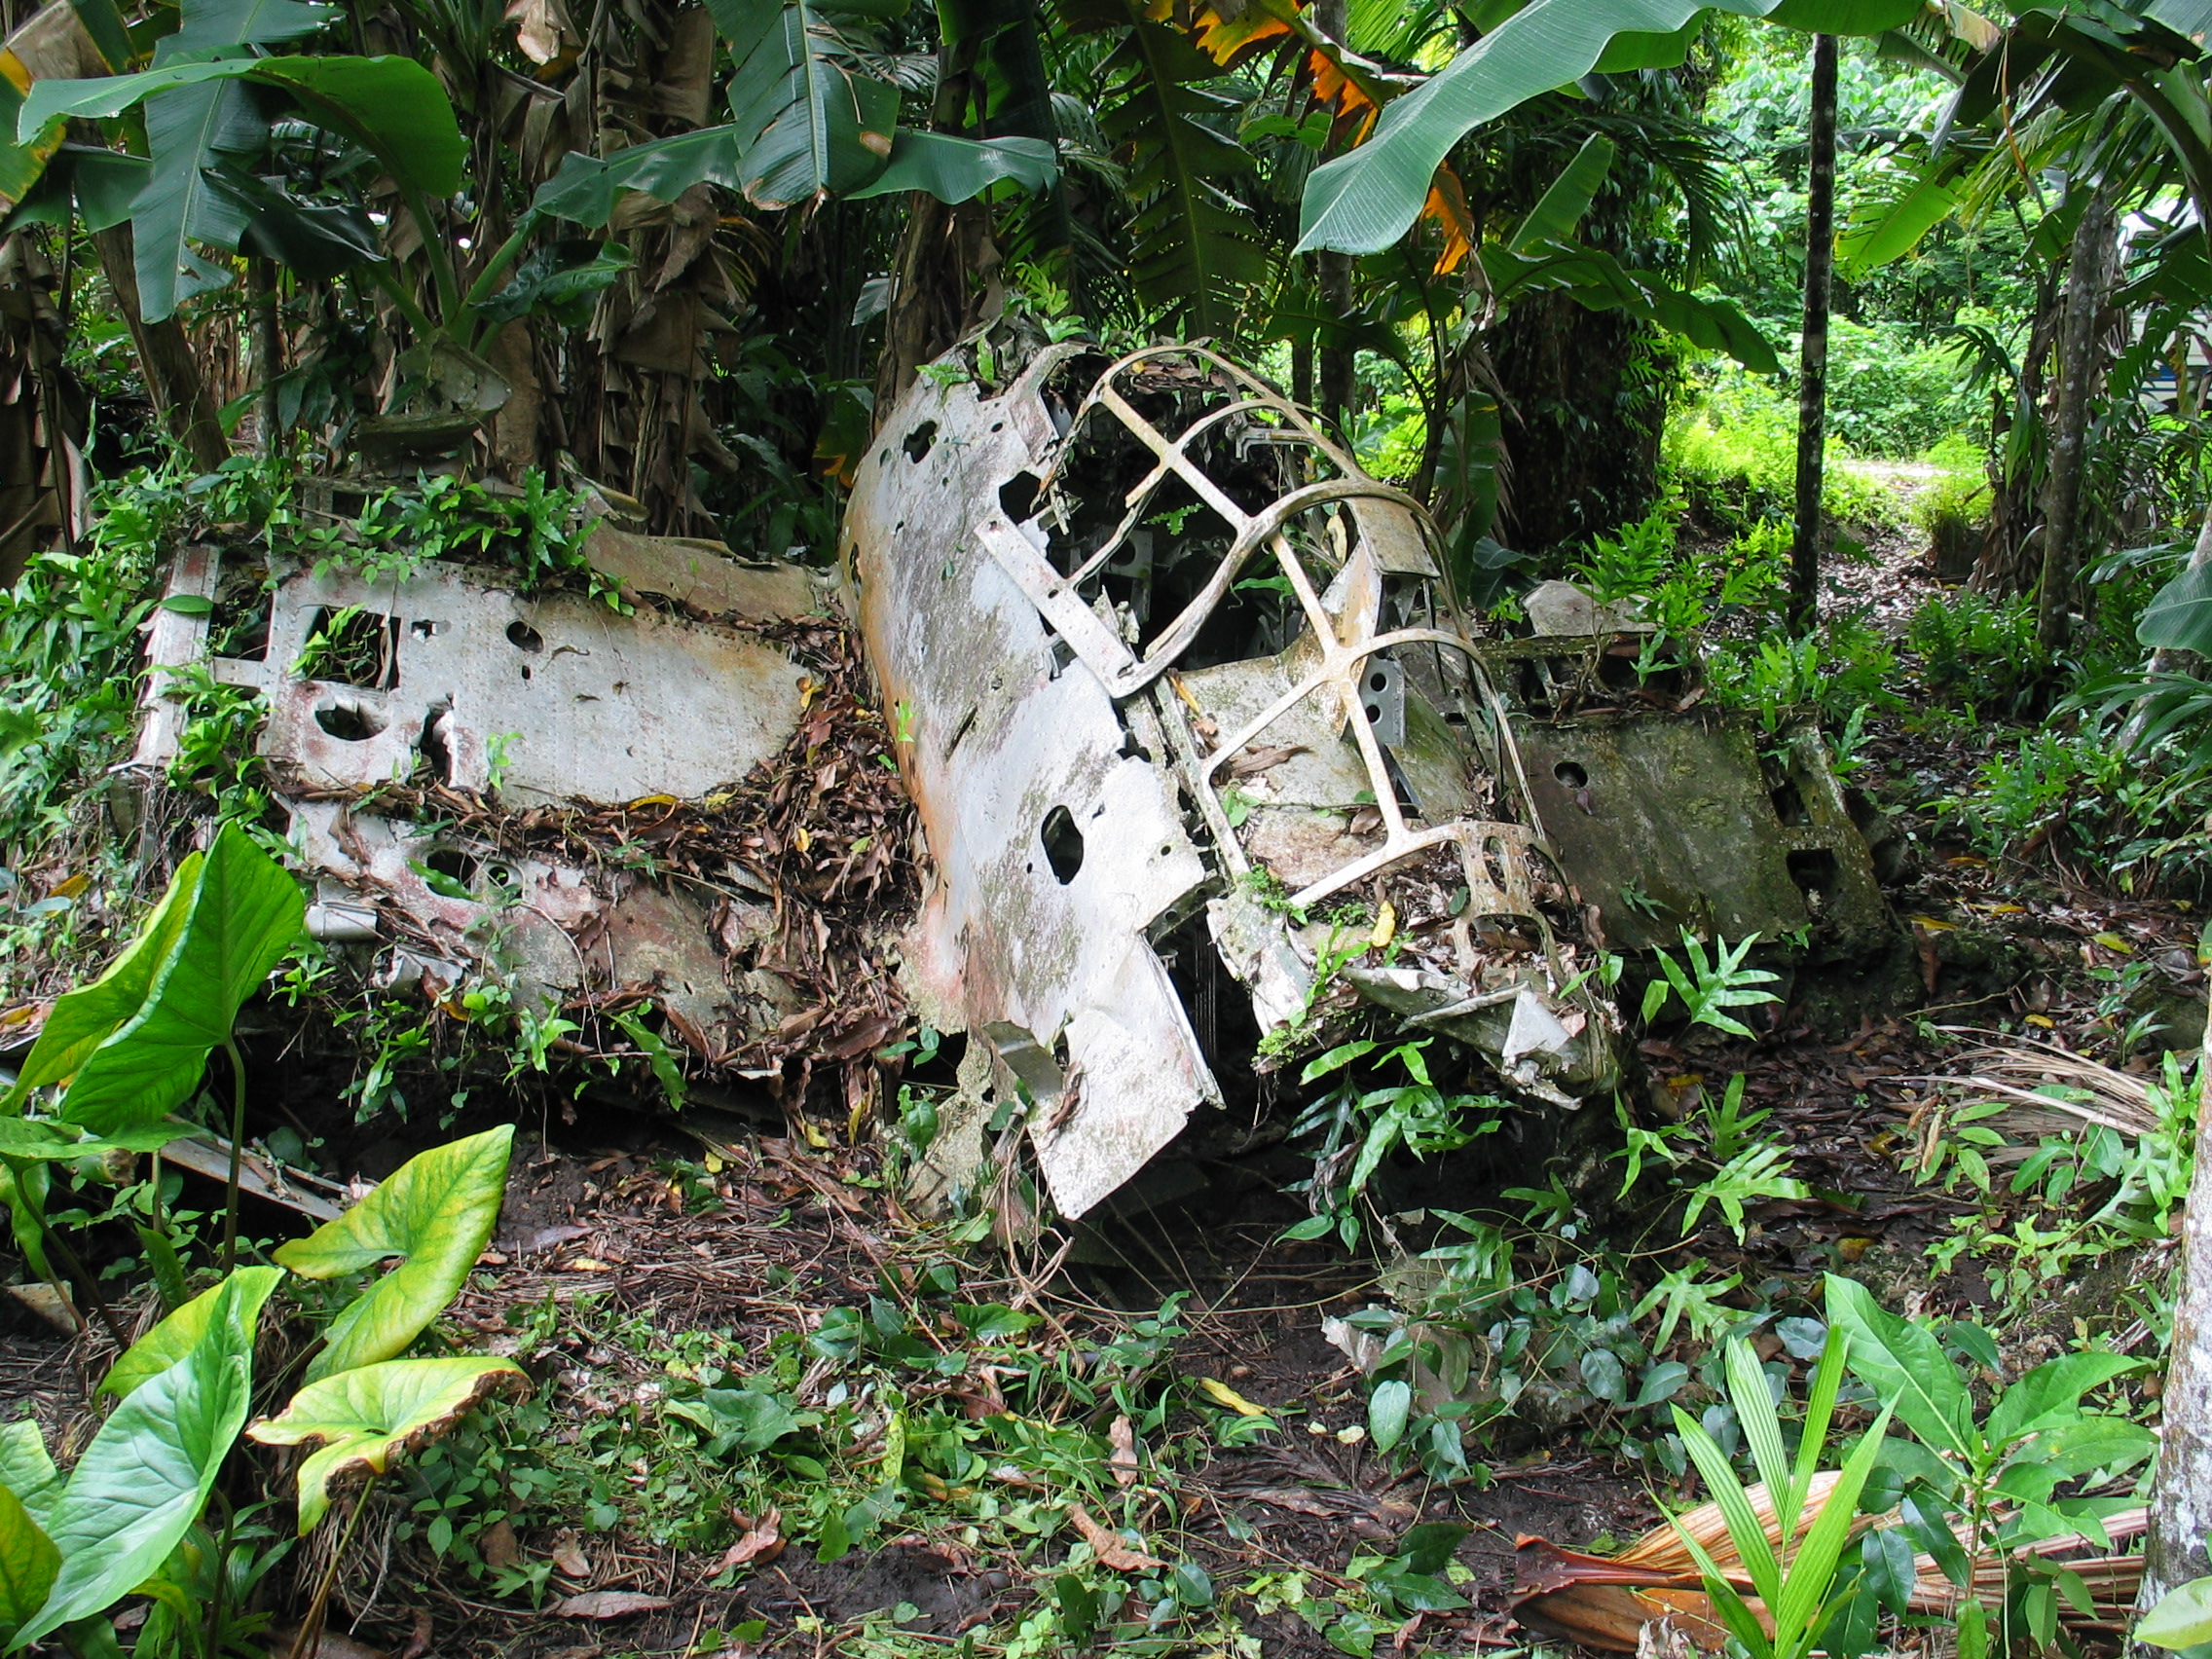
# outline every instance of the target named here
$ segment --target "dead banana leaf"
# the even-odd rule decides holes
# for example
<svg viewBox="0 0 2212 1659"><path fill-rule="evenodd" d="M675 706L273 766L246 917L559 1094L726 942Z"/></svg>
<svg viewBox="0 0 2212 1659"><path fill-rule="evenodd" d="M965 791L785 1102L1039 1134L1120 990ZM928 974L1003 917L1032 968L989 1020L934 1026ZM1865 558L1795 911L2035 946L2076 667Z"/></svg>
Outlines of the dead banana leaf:
<svg viewBox="0 0 2212 1659"><path fill-rule="evenodd" d="M1611 1652L1635 1653L1645 1627L1664 1620L1699 1648L1717 1653L1728 1635L1704 1591L1702 1575L1674 1525L1663 1525L1645 1533L1615 1557L1600 1557L1563 1549L1541 1538L1523 1536L1517 1546L1515 1618L1540 1632ZM2019 1552L2064 1565L2083 1580L2097 1610L2092 1619L2062 1604L2061 1621L2075 1631L2122 1630L2130 1618L2142 1576L2141 1556L2082 1554L2105 1546L2077 1534L2045 1540ZM1704 1547L1763 1626L1772 1626L1762 1603L1749 1595L1751 1584L1716 1504L1706 1504L1682 1514L1680 1523ZM1946 1617L1954 1614L1965 1594L1950 1583L1929 1556L1915 1558L1916 1585L1909 1604L1912 1612ZM1779 1557L1794 1549L1795 1539L1785 1541L1764 1486L1753 1486L1747 1494ZM2008 1565L1994 1560L1976 1565L1972 1593L1987 1605L2003 1595ZM1799 1520L1800 1531L1809 1526L1833 1490L1837 1475L1827 1470L1815 1477ZM2134 1510L2111 1518L2105 1528L2115 1544L2139 1535L2147 1527L2146 1511Z"/></svg>

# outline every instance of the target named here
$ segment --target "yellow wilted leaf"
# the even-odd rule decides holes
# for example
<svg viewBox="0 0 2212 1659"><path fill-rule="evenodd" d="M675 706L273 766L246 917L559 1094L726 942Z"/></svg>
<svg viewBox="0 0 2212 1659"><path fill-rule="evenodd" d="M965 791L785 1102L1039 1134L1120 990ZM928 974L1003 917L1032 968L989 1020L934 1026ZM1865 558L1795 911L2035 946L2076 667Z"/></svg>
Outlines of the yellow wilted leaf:
<svg viewBox="0 0 2212 1659"><path fill-rule="evenodd" d="M1956 924L1924 915L1916 914L1909 918L1916 925L1931 933L1936 933L1948 931L1956 931Z"/></svg>
<svg viewBox="0 0 2212 1659"><path fill-rule="evenodd" d="M568 1271L583 1272L604 1272L612 1271L609 1264L587 1256L578 1256L568 1264Z"/></svg>
<svg viewBox="0 0 2212 1659"><path fill-rule="evenodd" d="M2045 1014L2031 1014L2024 1016L2025 1022L2046 1029L2055 1029L2055 1022Z"/></svg>
<svg viewBox="0 0 2212 1659"><path fill-rule="evenodd" d="M91 884L90 877L81 872L71 875L58 883L52 889L51 896L55 898L72 899L85 892Z"/></svg>
<svg viewBox="0 0 2212 1659"><path fill-rule="evenodd" d="M1268 1416L1266 1409L1250 1401L1225 1383L1214 1378L1198 1378L1198 1382L1201 1392L1216 1403L1248 1418Z"/></svg>
<svg viewBox="0 0 2212 1659"><path fill-rule="evenodd" d="M2132 953L2132 945L2119 935L2108 930L2091 935L2092 942L2109 949L2125 953Z"/></svg>
<svg viewBox="0 0 2212 1659"><path fill-rule="evenodd" d="M1989 906L1988 913L1993 916L2010 914L2025 913L2025 906L2009 903L2000 903Z"/></svg>
<svg viewBox="0 0 2212 1659"><path fill-rule="evenodd" d="M636 810L648 807L665 806L673 806L679 804L676 796L664 793L657 793L639 797L629 803L628 810Z"/></svg>
<svg viewBox="0 0 2212 1659"><path fill-rule="evenodd" d="M1380 906L1377 920L1369 939L1370 946L1379 950L1386 947L1394 937L1397 925L1397 913L1390 901L1384 901Z"/></svg>
<svg viewBox="0 0 2212 1659"><path fill-rule="evenodd" d="M799 852L803 853L809 850L813 838L809 830L801 825L793 832L793 844Z"/></svg>

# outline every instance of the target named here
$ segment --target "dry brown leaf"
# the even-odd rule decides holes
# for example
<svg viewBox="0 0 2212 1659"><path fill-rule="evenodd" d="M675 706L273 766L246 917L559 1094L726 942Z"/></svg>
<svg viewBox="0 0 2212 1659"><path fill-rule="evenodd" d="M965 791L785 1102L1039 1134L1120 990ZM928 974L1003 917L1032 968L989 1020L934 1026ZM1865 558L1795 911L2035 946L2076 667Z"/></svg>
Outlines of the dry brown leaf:
<svg viewBox="0 0 2212 1659"><path fill-rule="evenodd" d="M1134 1484L1138 1474L1138 1458L1131 1419L1124 1414L1114 1419L1109 1431L1109 1440L1112 1449L1108 1463L1118 1486L1125 1489Z"/></svg>
<svg viewBox="0 0 2212 1659"><path fill-rule="evenodd" d="M1264 1488L1255 1490L1249 1494L1254 1500L1296 1513L1316 1517L1329 1517L1338 1513L1309 1491L1299 1488Z"/></svg>
<svg viewBox="0 0 2212 1659"><path fill-rule="evenodd" d="M1086 1542L1089 1544L1099 1564L1113 1570L1129 1571L1155 1570L1165 1567L1164 1562L1129 1545L1117 1534L1103 1527L1080 1504L1070 1504L1067 1511L1071 1523Z"/></svg>
<svg viewBox="0 0 2212 1659"><path fill-rule="evenodd" d="M522 1562L522 1552L517 1537L509 1522L502 1518L484 1530L479 1539L479 1550L486 1565L496 1569L514 1567Z"/></svg>
<svg viewBox="0 0 2212 1659"><path fill-rule="evenodd" d="M1267 746L1248 746L1231 760L1227 768L1233 779L1246 779L1265 772L1287 759L1309 751L1306 745L1271 745Z"/></svg>
<svg viewBox="0 0 2212 1659"><path fill-rule="evenodd" d="M412 1615L412 1630L407 1644L401 1651L400 1659L422 1659L429 1650L433 1633L431 1616L426 1608L416 1608Z"/></svg>
<svg viewBox="0 0 2212 1659"><path fill-rule="evenodd" d="M665 1609L672 1604L669 1598L637 1592L613 1591L595 1591L568 1597L551 1608L554 1616L601 1620L617 1618Z"/></svg>
<svg viewBox="0 0 2212 1659"><path fill-rule="evenodd" d="M559 1538L550 1554L550 1559L558 1571L571 1579L585 1580L592 1576L592 1566L572 1536L565 1534Z"/></svg>
<svg viewBox="0 0 2212 1659"><path fill-rule="evenodd" d="M741 1529L741 1535L725 1553L717 1570L723 1571L756 1561L764 1563L772 1561L782 1552L785 1545L780 1533L780 1511L771 1505L756 1523L750 1523L742 1514L735 1516Z"/></svg>

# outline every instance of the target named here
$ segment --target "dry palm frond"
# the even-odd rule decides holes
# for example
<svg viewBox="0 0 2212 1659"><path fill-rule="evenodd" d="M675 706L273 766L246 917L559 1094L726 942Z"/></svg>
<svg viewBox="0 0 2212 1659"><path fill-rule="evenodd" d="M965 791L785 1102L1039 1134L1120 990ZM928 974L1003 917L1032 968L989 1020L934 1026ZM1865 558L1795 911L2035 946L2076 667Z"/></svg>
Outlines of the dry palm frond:
<svg viewBox="0 0 2212 1659"><path fill-rule="evenodd" d="M1908 1078L1899 1081L1941 1086L1964 1093L1971 1099L2007 1108L1991 1122L2025 1137L2100 1125L2131 1138L2146 1136L2159 1127L2160 1118L2147 1080L2083 1057L2054 1044L1960 1028L1945 1028L1989 1040L1957 1055L1958 1071L1938 1076Z"/></svg>
<svg viewBox="0 0 2212 1659"><path fill-rule="evenodd" d="M1727 1634L1703 1588L1704 1580L1675 1523L1648 1531L1616 1556L1601 1557L1563 1549L1541 1538L1522 1536L1517 1546L1514 1617L1537 1630L1602 1650L1637 1653L1646 1626L1664 1622L1697 1647L1713 1653L1723 1647ZM2122 1628L2138 1592L2142 1568L2141 1556L2081 1554L2111 1546L2076 1533L2039 1542L2016 1553L2065 1567L2086 1584L2096 1610L2094 1616L2077 1614L2069 1604L2061 1614L2070 1629L2085 1631ZM1751 1585L1717 1505L1707 1503L1678 1516L1678 1527L1695 1537L1764 1626L1771 1623L1762 1603L1749 1595ZM1942 1617L1954 1614L1964 1596L1928 1556L1918 1556L1910 1610ZM1992 1606L2003 1598L2011 1563L1994 1558L1977 1564L1972 1576L1974 1598ZM1779 1557L1794 1549L1796 1537L1786 1541L1764 1486L1753 1486L1746 1493ZM1816 1475L1798 1520L1798 1534L1810 1527L1835 1486L1837 1472ZM2136 1537L2144 1530L2146 1511L2134 1510L2109 1519L2104 1526L2113 1544Z"/></svg>

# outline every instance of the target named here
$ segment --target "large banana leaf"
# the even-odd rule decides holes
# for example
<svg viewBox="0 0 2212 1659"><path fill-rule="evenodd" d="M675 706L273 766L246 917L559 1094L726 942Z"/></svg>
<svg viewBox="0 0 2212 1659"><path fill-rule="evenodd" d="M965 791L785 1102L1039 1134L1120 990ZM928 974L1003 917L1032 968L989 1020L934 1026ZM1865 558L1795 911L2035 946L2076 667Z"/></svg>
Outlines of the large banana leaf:
<svg viewBox="0 0 2212 1659"><path fill-rule="evenodd" d="M897 132L889 165L870 182L846 194L859 199L917 190L948 203L968 201L994 183L1011 180L1031 191L1048 189L1057 177L1057 158L1051 141L1019 136L981 140L903 128Z"/></svg>
<svg viewBox="0 0 2212 1659"><path fill-rule="evenodd" d="M4 1642L23 1624L29 1621L46 1602L59 1569L59 1553L13 1493L0 1486L0 1642Z"/></svg>
<svg viewBox="0 0 2212 1659"><path fill-rule="evenodd" d="M279 1264L306 1278L326 1278L366 1269L395 1255L403 1260L346 1308L326 1332L326 1346L308 1370L311 1382L401 1354L456 1294L489 1239L500 1206L513 1134L510 1124L419 1154L347 1213L275 1252Z"/></svg>
<svg viewBox="0 0 2212 1659"><path fill-rule="evenodd" d="M1836 239L1835 272L1849 281L1862 280L1869 273L1907 254L1935 225L1949 215L1958 204L1958 191L1938 174L1948 166L1933 169L1897 200L1862 209Z"/></svg>
<svg viewBox="0 0 2212 1659"><path fill-rule="evenodd" d="M1611 140L1601 134L1592 134L1508 239L1508 246L1514 253L1530 253L1546 242L1563 241L1570 238L1607 175L1618 149Z"/></svg>
<svg viewBox="0 0 2212 1659"><path fill-rule="evenodd" d="M60 1117L98 1132L151 1124L185 1099L197 1085L211 1050L227 1039L239 1009L299 935L305 904L293 880L236 825L225 825L206 853L189 855L137 939L98 980L59 998L4 1106L17 1112L30 1089L67 1080Z"/></svg>
<svg viewBox="0 0 2212 1659"><path fill-rule="evenodd" d="M1681 37L1704 8L1695 0L1534 0L1502 21L1419 88L1386 105L1368 142L1315 170L1303 196L1299 251L1325 248L1367 254L1393 244L1417 220L1438 166L1466 132L1540 93L1573 83L1600 65L1617 39L1633 35L1617 67L1647 60L1663 43L1641 37ZM1899 26L1921 10L1918 0L1724 0L1711 9L1772 18L1788 26L1844 34L1873 33Z"/></svg>
<svg viewBox="0 0 2212 1659"><path fill-rule="evenodd" d="M174 63L129 75L34 84L16 121L18 142L31 142L67 118L111 118L171 89L226 80L242 80L277 89L290 96L310 120L338 131L367 149L402 186L435 199L458 191L466 151L452 105L433 72L411 57L323 55L272 57Z"/></svg>
<svg viewBox="0 0 2212 1659"><path fill-rule="evenodd" d="M571 151L565 156L557 172L539 187L532 203L532 213L595 228L607 225L623 191L641 191L662 202L672 202L698 183L711 182L732 190L739 188L737 128L724 125L627 148L605 160Z"/></svg>
<svg viewBox="0 0 2212 1659"><path fill-rule="evenodd" d="M830 7L808 0L713 0L710 7L737 64L727 93L740 154L739 188L756 206L794 206L827 195L846 195L875 177L890 157L900 102L899 89L866 63L867 22L903 14L907 0L846 0Z"/></svg>
<svg viewBox="0 0 2212 1659"><path fill-rule="evenodd" d="M61 1556L60 1569L43 1608L17 1633L16 1644L22 1645L72 1620L98 1613L154 1574L205 1507L221 1466L249 1412L254 1321L245 1313L246 1280L236 1274L224 1287L227 1297L196 1345L179 1361L143 1383L108 1418L73 1470L52 1513L48 1530Z"/></svg>
<svg viewBox="0 0 2212 1659"><path fill-rule="evenodd" d="M1098 122L1105 136L1129 152L1128 189L1138 200L1130 273L1138 296L1148 304L1165 309L1195 334L1221 332L1245 291L1265 281L1271 271L1267 251L1253 237L1253 214L1228 188L1255 167L1249 153L1207 123L1228 116L1233 103L1203 87L1227 72L1179 31L1155 21L1124 0L1062 0L1062 17L1072 30L1125 29L1104 65L1113 101Z"/></svg>
<svg viewBox="0 0 2212 1659"><path fill-rule="evenodd" d="M1756 373L1772 375L1781 369L1770 343L1732 302L1684 294L1651 274L1628 270L1603 250L1553 241L1525 254L1498 243L1485 246L1479 255L1500 303L1518 293L1564 287L1578 304L1595 311L1623 310L1708 350L1723 351Z"/></svg>
<svg viewBox="0 0 2212 1659"><path fill-rule="evenodd" d="M335 1478L386 1473L393 1459L448 1433L473 1406L496 1392L528 1393L528 1378L512 1361L476 1356L396 1360L358 1367L310 1383L291 1398L280 1417L252 1424L247 1436L264 1444L291 1446L321 1442L298 1467L298 1530L304 1535L319 1522L329 1506L329 1486Z"/></svg>
<svg viewBox="0 0 2212 1659"><path fill-rule="evenodd" d="M118 1358L95 1392L122 1399L176 1363L199 1345L219 1319L239 1319L249 1332L255 1328L263 1306L284 1274L276 1268L250 1267L238 1269L221 1283L179 1307Z"/></svg>
<svg viewBox="0 0 2212 1659"><path fill-rule="evenodd" d="M234 249L247 219L235 198L217 187L210 170L225 157L254 155L267 145L268 128L242 84L233 79L175 88L146 99L145 118L152 169L132 207L136 275L143 313L149 322L167 318L184 298L221 284L226 278L190 250L192 241Z"/></svg>

